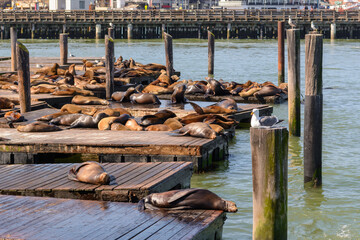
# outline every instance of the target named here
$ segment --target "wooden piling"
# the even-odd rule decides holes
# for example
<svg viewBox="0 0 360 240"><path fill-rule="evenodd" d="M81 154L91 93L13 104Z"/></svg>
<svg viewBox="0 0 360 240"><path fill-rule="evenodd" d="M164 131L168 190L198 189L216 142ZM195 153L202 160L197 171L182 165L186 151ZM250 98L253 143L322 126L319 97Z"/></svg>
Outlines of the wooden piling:
<svg viewBox="0 0 360 240"><path fill-rule="evenodd" d="M288 59L288 102L289 134L293 136L301 136L301 120L300 97L300 29L288 29L287 32Z"/></svg>
<svg viewBox="0 0 360 240"><path fill-rule="evenodd" d="M164 32L165 50L166 64L166 68L167 74L170 78L172 76L174 71L173 68L173 51L172 40L172 36Z"/></svg>
<svg viewBox="0 0 360 240"><path fill-rule="evenodd" d="M167 25L163 24L161 26L161 38L164 38L164 34L166 30L166 26Z"/></svg>
<svg viewBox="0 0 360 240"><path fill-rule="evenodd" d="M17 35L17 31L15 27L11 27L10 29L11 47L11 71L15 71L17 70L17 66L16 49Z"/></svg>
<svg viewBox="0 0 360 240"><path fill-rule="evenodd" d="M60 65L64 65L67 64L68 56L68 34L66 33L62 33L59 38L60 48Z"/></svg>
<svg viewBox="0 0 360 240"><path fill-rule="evenodd" d="M228 23L227 26L227 40L231 39L230 38L231 28L231 23Z"/></svg>
<svg viewBox="0 0 360 240"><path fill-rule="evenodd" d="M16 44L17 68L18 67L17 73L18 71L18 87L20 106L21 113L23 113L31 111L31 106L30 85L30 79L29 58L29 51L22 43L18 42Z"/></svg>
<svg viewBox="0 0 360 240"><path fill-rule="evenodd" d="M110 27L109 29L108 27L108 36L110 36L113 40L114 38L114 28Z"/></svg>
<svg viewBox="0 0 360 240"><path fill-rule="evenodd" d="M305 37L305 96L304 131L304 184L316 187L322 185L322 125L323 105L322 82L322 68L323 46L323 34L307 34Z"/></svg>
<svg viewBox="0 0 360 240"><path fill-rule="evenodd" d="M261 240L265 239L270 240L287 239L287 200L288 158L288 132L285 127L271 128L252 128L250 130L250 137L252 157L253 194L253 240Z"/></svg>
<svg viewBox="0 0 360 240"><path fill-rule="evenodd" d="M208 75L209 77L213 77L214 75L214 60L215 42L215 36L212 32L208 31Z"/></svg>
<svg viewBox="0 0 360 240"><path fill-rule="evenodd" d="M111 99L111 96L114 90L114 42L112 38L107 35L105 35L105 55L106 75L106 99Z"/></svg>
<svg viewBox="0 0 360 240"><path fill-rule="evenodd" d="M198 25L198 39L201 39L201 25Z"/></svg>
<svg viewBox="0 0 360 240"><path fill-rule="evenodd" d="M127 34L128 40L131 40L133 37L133 26L130 22L127 27Z"/></svg>
<svg viewBox="0 0 360 240"><path fill-rule="evenodd" d="M101 24L96 24L95 29L95 31L96 39L100 39L101 37Z"/></svg>
<svg viewBox="0 0 360 240"><path fill-rule="evenodd" d="M284 58L285 54L284 53L284 21L278 21L278 85L285 82L285 71L284 66L285 68Z"/></svg>
<svg viewBox="0 0 360 240"><path fill-rule="evenodd" d="M332 40L336 39L336 23L331 23L330 27L331 33L330 31L331 38Z"/></svg>

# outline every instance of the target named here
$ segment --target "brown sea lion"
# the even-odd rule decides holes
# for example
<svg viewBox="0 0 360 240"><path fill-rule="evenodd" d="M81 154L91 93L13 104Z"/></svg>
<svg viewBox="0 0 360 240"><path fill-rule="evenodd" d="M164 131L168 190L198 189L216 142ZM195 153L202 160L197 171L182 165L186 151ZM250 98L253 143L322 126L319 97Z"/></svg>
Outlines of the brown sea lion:
<svg viewBox="0 0 360 240"><path fill-rule="evenodd" d="M67 114L59 116L49 121L50 124L61 125L70 126L72 123L80 117L84 115L84 114L77 113L75 114Z"/></svg>
<svg viewBox="0 0 360 240"><path fill-rule="evenodd" d="M68 69L69 73L73 75L74 76L76 76L75 65L76 64L71 64L73 65L70 65Z"/></svg>
<svg viewBox="0 0 360 240"><path fill-rule="evenodd" d="M80 113L90 115L94 115L97 111L97 109L93 107L81 106L80 106L73 104L65 104L65 105L61 107L61 112L67 112L72 114L76 113Z"/></svg>
<svg viewBox="0 0 360 240"><path fill-rule="evenodd" d="M172 129L168 126L164 124L157 124L155 125L151 125L145 128L145 131L171 131L174 129Z"/></svg>
<svg viewBox="0 0 360 240"><path fill-rule="evenodd" d="M171 118L167 119L164 123L166 125L172 129L172 130L176 130L181 128L184 126L175 118Z"/></svg>
<svg viewBox="0 0 360 240"><path fill-rule="evenodd" d="M131 131L129 128L120 123L114 123L112 124L111 125L111 130L118 131Z"/></svg>
<svg viewBox="0 0 360 240"><path fill-rule="evenodd" d="M148 209L155 210L164 209L162 210L198 209L221 210L227 212L237 212L237 207L234 202L225 200L221 198L217 195L210 191L205 189L188 189L174 190L166 192L160 193L153 193L140 200L138 204L138 209L141 210Z"/></svg>
<svg viewBox="0 0 360 240"><path fill-rule="evenodd" d="M230 91L230 94L234 95L238 95L243 89L243 87L239 86L236 87L236 88Z"/></svg>
<svg viewBox="0 0 360 240"><path fill-rule="evenodd" d="M125 92L114 92L111 97L114 101L121 102L130 102L130 98L131 94L135 93L136 91L134 87L132 87L128 88Z"/></svg>
<svg viewBox="0 0 360 240"><path fill-rule="evenodd" d="M164 73L161 73L159 77L156 79L159 80L161 82L168 84L166 85L171 85L172 83L171 78L168 76L167 76L166 72L162 72Z"/></svg>
<svg viewBox="0 0 360 240"><path fill-rule="evenodd" d="M251 96L255 93L261 89L261 88L254 87L254 88L249 89L249 90L244 92L244 89L243 91L239 93L240 97L244 97L243 98Z"/></svg>
<svg viewBox="0 0 360 240"><path fill-rule="evenodd" d="M11 112L6 112L4 116L4 117L7 121L12 123L13 122L19 122L26 121L26 120L23 115L19 113L14 111L9 111Z"/></svg>
<svg viewBox="0 0 360 240"><path fill-rule="evenodd" d="M220 106L214 105L209 106L202 108L198 105L192 102L190 102L190 103L194 109L196 113L201 114L227 114L236 113L237 111L238 110L224 108Z"/></svg>
<svg viewBox="0 0 360 240"><path fill-rule="evenodd" d="M104 118L108 117L109 116L104 113L100 113L95 117L93 117L89 115L85 115L83 114L72 123L71 124L69 127L70 128L97 128L98 126L99 121Z"/></svg>
<svg viewBox="0 0 360 240"><path fill-rule="evenodd" d="M234 110L238 110L238 108L237 104L234 99L228 98L222 100L215 104L218 106L226 109Z"/></svg>
<svg viewBox="0 0 360 240"><path fill-rule="evenodd" d="M206 91L206 87L204 85L200 84L194 84L189 86L188 86L186 91L185 94L204 94Z"/></svg>
<svg viewBox="0 0 360 240"><path fill-rule="evenodd" d="M209 81L208 79L208 83L207 88L211 90L212 95L217 96L228 95L229 93L229 91L218 81L214 79L210 79Z"/></svg>
<svg viewBox="0 0 360 240"><path fill-rule="evenodd" d="M93 184L103 184L107 185L110 184L110 176L100 164L96 162L85 162L71 168L68 173L68 177L70 180L83 182Z"/></svg>
<svg viewBox="0 0 360 240"><path fill-rule="evenodd" d="M54 88L50 88L42 86L34 86L30 88L31 94L35 94L48 93L52 93L56 90Z"/></svg>
<svg viewBox="0 0 360 240"><path fill-rule="evenodd" d="M172 89L171 89L164 87L153 85L149 85L145 87L142 92L145 93L151 93L158 94L163 93L161 94L171 93L173 92Z"/></svg>
<svg viewBox="0 0 360 240"><path fill-rule="evenodd" d="M199 122L194 122L196 123L191 123L186 125L180 129L176 130L177 131L181 134L184 135L189 135L195 137L205 138L214 139L216 138L216 133L207 123Z"/></svg>
<svg viewBox="0 0 360 240"><path fill-rule="evenodd" d="M94 118L97 114L102 113L104 113L108 115L109 116L113 116L117 117L123 114L128 114L126 115L132 116L130 112L123 108L105 108L107 109L102 109L96 110L98 111L94 114Z"/></svg>
<svg viewBox="0 0 360 240"><path fill-rule="evenodd" d="M278 94L282 92L282 90L273 85L267 85L263 87L258 91L253 94L253 95L258 98L268 96L273 96Z"/></svg>
<svg viewBox="0 0 360 240"><path fill-rule="evenodd" d="M46 115L41 117L35 120L40 121L51 121L51 120L56 118L57 117L64 115L71 114L67 112L60 112L62 111L55 113Z"/></svg>
<svg viewBox="0 0 360 240"><path fill-rule="evenodd" d="M53 125L52 125L42 122L35 122L28 124L24 126L18 126L17 129L20 132L45 132L58 131L62 129L57 126Z"/></svg>
<svg viewBox="0 0 360 240"><path fill-rule="evenodd" d="M121 123L122 125L126 124L126 123L130 117L128 114L122 114L121 116L117 117L107 117L100 120L98 124L98 129L101 130L110 130L113 123Z"/></svg>
<svg viewBox="0 0 360 240"><path fill-rule="evenodd" d="M213 115L211 116L209 116L203 120L205 123L212 124L216 124L220 126L225 129L229 129L237 124L238 122L234 120L227 121L218 117L219 116Z"/></svg>
<svg viewBox="0 0 360 240"><path fill-rule="evenodd" d="M223 127L217 124L209 124L209 125L218 135L223 134L224 134L225 130Z"/></svg>
<svg viewBox="0 0 360 240"><path fill-rule="evenodd" d="M11 100L8 98L4 97L0 97L0 109L11 109L15 107L15 103Z"/></svg>
<svg viewBox="0 0 360 240"><path fill-rule="evenodd" d="M136 121L135 119L130 119L126 122L125 127L126 127L133 131L142 131L143 129Z"/></svg>
<svg viewBox="0 0 360 240"><path fill-rule="evenodd" d="M72 102L73 104L86 105L107 105L110 103L107 100L96 97L90 96L88 96L77 95L73 97Z"/></svg>
<svg viewBox="0 0 360 240"><path fill-rule="evenodd" d="M161 103L157 96L153 94L147 93L135 93L130 96L130 99L132 103L143 104L161 104Z"/></svg>
<svg viewBox="0 0 360 240"><path fill-rule="evenodd" d="M181 84L176 86L174 91L171 96L171 102L174 104L182 103L186 103L187 101L185 97L184 98L186 89L187 88L185 84Z"/></svg>

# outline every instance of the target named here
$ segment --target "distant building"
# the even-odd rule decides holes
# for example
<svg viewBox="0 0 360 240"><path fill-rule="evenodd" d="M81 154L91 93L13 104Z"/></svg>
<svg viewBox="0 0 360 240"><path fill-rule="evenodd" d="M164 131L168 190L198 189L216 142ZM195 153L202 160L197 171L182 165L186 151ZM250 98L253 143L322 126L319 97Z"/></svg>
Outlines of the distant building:
<svg viewBox="0 0 360 240"><path fill-rule="evenodd" d="M318 0L219 0L219 6L223 8L230 9L297 9L308 8L317 6Z"/></svg>
<svg viewBox="0 0 360 240"><path fill-rule="evenodd" d="M91 3L93 3L93 0L49 0L49 10L88 10Z"/></svg>

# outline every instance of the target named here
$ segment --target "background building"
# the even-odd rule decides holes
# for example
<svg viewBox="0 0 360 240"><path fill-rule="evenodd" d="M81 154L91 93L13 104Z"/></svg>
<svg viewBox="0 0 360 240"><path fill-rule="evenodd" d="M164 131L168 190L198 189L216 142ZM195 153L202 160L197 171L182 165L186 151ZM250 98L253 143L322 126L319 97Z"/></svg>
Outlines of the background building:
<svg viewBox="0 0 360 240"><path fill-rule="evenodd" d="M88 10L91 3L93 3L93 0L49 0L49 10Z"/></svg>

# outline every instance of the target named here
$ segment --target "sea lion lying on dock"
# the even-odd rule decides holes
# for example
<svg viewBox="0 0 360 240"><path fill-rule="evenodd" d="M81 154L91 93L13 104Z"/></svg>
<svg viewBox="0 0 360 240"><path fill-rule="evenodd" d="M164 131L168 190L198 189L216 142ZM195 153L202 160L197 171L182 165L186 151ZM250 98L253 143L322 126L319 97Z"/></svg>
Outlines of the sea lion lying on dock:
<svg viewBox="0 0 360 240"><path fill-rule="evenodd" d="M125 127L126 127L133 131L142 131L143 129L136 121L135 119L130 119L126 122Z"/></svg>
<svg viewBox="0 0 360 240"><path fill-rule="evenodd" d="M69 128L97 128L99 123L101 119L108 117L108 115L104 113L101 113L97 115L95 117L88 115L83 114L72 123L70 124Z"/></svg>
<svg viewBox="0 0 360 240"><path fill-rule="evenodd" d="M85 183L96 184L109 185L110 183L111 177L99 163L88 161L90 162L85 162L75 166L70 169L68 173L68 177L70 180L83 182Z"/></svg>
<svg viewBox="0 0 360 240"><path fill-rule="evenodd" d="M130 102L130 98L131 94L135 93L136 91L136 89L132 87L128 88L125 92L117 91L119 92L114 92L111 97L114 101L121 102Z"/></svg>
<svg viewBox="0 0 360 240"><path fill-rule="evenodd" d="M5 113L4 118L9 122L7 123L19 122L26 121L26 120L23 115L19 113L14 111L10 111L10 112Z"/></svg>
<svg viewBox="0 0 360 240"><path fill-rule="evenodd" d="M145 128L145 131L172 131L172 129L168 126L164 124L154 124L156 125L151 125Z"/></svg>
<svg viewBox="0 0 360 240"><path fill-rule="evenodd" d="M207 123L200 122L196 122L194 123L190 123L179 129L174 131L175 133L177 132L184 136L187 135L191 135L189 136L204 138L215 139L217 134L216 133Z"/></svg>
<svg viewBox="0 0 360 240"><path fill-rule="evenodd" d="M263 87L258 91L253 94L255 97L259 98L267 96L271 96L276 95L282 92L282 90L281 89L276 87L277 86L271 85L270 84Z"/></svg>
<svg viewBox="0 0 360 240"><path fill-rule="evenodd" d="M176 86L174 91L171 96L171 102L174 104L182 103L186 103L187 101L185 97L185 92L187 88L185 84L181 84Z"/></svg>
<svg viewBox="0 0 360 240"><path fill-rule="evenodd" d="M165 109L159 111L153 115L146 115L141 118L140 123L141 125L145 126L157 124L163 124L167 119L176 117L176 114L169 110Z"/></svg>
<svg viewBox="0 0 360 240"><path fill-rule="evenodd" d="M15 105L14 101L13 101L8 98L4 97L0 97L0 109L11 109L15 107Z"/></svg>
<svg viewBox="0 0 360 240"><path fill-rule="evenodd" d="M166 192L160 193L153 193L140 200L138 204L138 209L141 210L149 209L152 210L173 210L196 209L221 210L227 212L237 212L237 207L235 203L231 201L224 200L214 193L208 190L204 189L197 189L193 188L189 189L174 190Z"/></svg>
<svg viewBox="0 0 360 240"><path fill-rule="evenodd" d="M110 103L107 100L92 96L87 96L77 95L73 97L72 102L73 104L84 105L107 105Z"/></svg>
<svg viewBox="0 0 360 240"><path fill-rule="evenodd" d="M69 114L71 113L65 112L60 112L62 111L55 113L46 115L41 117L35 120L40 121L50 121L60 116Z"/></svg>
<svg viewBox="0 0 360 240"><path fill-rule="evenodd" d="M114 123L112 124L111 125L111 130L114 131L114 130L117 131L131 131L131 129L127 128L127 127L120 123Z"/></svg>
<svg viewBox="0 0 360 240"><path fill-rule="evenodd" d="M229 93L229 91L218 81L214 79L210 79L209 78L207 88L208 86L207 93L210 94L211 94L215 96L219 96L228 95Z"/></svg>
<svg viewBox="0 0 360 240"><path fill-rule="evenodd" d="M61 112L67 112L72 114L76 113L80 113L90 115L94 115L97 111L97 109L93 107L81 106L73 104L65 104L65 105L61 107Z"/></svg>
<svg viewBox="0 0 360 240"><path fill-rule="evenodd" d="M28 124L24 126L18 126L17 129L20 132L49 132L63 130L57 126L48 124L49 123L39 122L34 122L29 124Z"/></svg>
<svg viewBox="0 0 360 240"><path fill-rule="evenodd" d="M113 123L122 123L120 124L125 125L128 120L130 119L130 115L126 114L122 114L121 116L117 117L107 117L100 120L98 124L98 129L101 130L110 130Z"/></svg>
<svg viewBox="0 0 360 240"><path fill-rule="evenodd" d="M130 96L130 99L132 103L143 104L161 104L161 103L157 96L153 94L147 93L135 93Z"/></svg>
<svg viewBox="0 0 360 240"><path fill-rule="evenodd" d="M238 111L235 109L231 109L225 108L221 106L216 105L211 105L203 108L196 104L192 102L190 102L191 105L194 109L196 113L201 114L228 114L235 113Z"/></svg>

